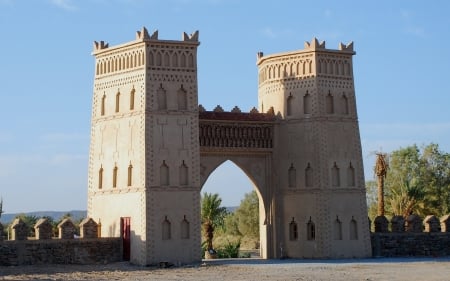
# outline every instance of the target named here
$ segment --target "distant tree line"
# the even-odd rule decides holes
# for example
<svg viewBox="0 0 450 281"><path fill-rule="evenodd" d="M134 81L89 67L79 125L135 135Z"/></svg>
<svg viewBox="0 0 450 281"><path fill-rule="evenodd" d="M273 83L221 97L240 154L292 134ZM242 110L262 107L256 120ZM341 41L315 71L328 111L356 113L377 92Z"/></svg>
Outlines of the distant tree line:
<svg viewBox="0 0 450 281"><path fill-rule="evenodd" d="M440 217L450 213L450 154L440 150L438 144L432 143L420 148L416 145L412 145L407 147L396 150L389 154L388 168L385 180L385 209L386 215L398 215L407 216L412 213L422 216L433 215ZM377 185L375 181L366 182L369 216L372 220L377 214Z"/></svg>

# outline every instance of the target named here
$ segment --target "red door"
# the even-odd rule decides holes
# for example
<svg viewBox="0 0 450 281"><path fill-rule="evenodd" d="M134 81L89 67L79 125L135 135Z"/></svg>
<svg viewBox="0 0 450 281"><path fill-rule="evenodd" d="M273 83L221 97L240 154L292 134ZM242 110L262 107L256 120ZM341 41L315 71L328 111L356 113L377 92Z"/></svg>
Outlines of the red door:
<svg viewBox="0 0 450 281"><path fill-rule="evenodd" d="M130 234L130 228L131 230L130 221L130 217L122 217L121 220L121 228L122 234L121 232L122 237L123 249L123 260L128 261L130 260L130 241L131 243Z"/></svg>

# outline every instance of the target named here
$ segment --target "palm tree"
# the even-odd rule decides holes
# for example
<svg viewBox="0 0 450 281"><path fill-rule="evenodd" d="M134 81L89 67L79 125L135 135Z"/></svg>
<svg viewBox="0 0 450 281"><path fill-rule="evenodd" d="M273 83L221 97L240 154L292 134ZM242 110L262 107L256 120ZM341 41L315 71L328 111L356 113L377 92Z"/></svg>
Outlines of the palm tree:
<svg viewBox="0 0 450 281"><path fill-rule="evenodd" d="M1 219L1 215L3 214L3 199L4 198L0 197L0 217ZM0 234L1 236L1 232Z"/></svg>
<svg viewBox="0 0 450 281"><path fill-rule="evenodd" d="M214 252L214 249L212 243L215 228L218 227L223 226L224 222L224 218L227 213L226 207L221 207L222 200L217 193L213 194L205 192L202 198L201 215L204 231L205 239L207 243L207 250L210 252Z"/></svg>

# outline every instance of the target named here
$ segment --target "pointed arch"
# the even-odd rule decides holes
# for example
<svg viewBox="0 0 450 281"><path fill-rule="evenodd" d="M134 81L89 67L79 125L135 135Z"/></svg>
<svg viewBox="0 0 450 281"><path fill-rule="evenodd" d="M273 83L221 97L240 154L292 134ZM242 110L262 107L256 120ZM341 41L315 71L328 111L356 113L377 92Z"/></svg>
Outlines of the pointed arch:
<svg viewBox="0 0 450 281"><path fill-rule="evenodd" d="M170 58L168 53L166 51L164 54L164 66L170 66Z"/></svg>
<svg viewBox="0 0 450 281"><path fill-rule="evenodd" d="M116 165L113 169L113 188L116 188L117 187L118 173L118 168Z"/></svg>
<svg viewBox="0 0 450 281"><path fill-rule="evenodd" d="M164 159L163 162L161 166L160 167L160 185L163 186L168 186L169 184L169 168L166 163Z"/></svg>
<svg viewBox="0 0 450 281"><path fill-rule="evenodd" d="M334 164L331 170L331 174L332 184L333 187L339 187L340 185L340 170L335 161Z"/></svg>
<svg viewBox="0 0 450 281"><path fill-rule="evenodd" d="M171 223L168 219L166 215L165 218L162 223L162 240L170 240L171 238Z"/></svg>
<svg viewBox="0 0 450 281"><path fill-rule="evenodd" d="M307 167L305 169L305 187L312 187L313 185L313 170L309 162L308 161Z"/></svg>
<svg viewBox="0 0 450 281"><path fill-rule="evenodd" d="M307 239L308 240L315 240L316 234L315 224L310 217L309 220L306 225Z"/></svg>
<svg viewBox="0 0 450 281"><path fill-rule="evenodd" d="M288 187L291 188L295 188L296 186L296 170L292 162L291 165L289 169L288 170Z"/></svg>
<svg viewBox="0 0 450 281"><path fill-rule="evenodd" d="M130 93L130 110L134 110L135 102L135 89L133 84L133 87Z"/></svg>
<svg viewBox="0 0 450 281"><path fill-rule="evenodd" d="M178 53L176 52L174 52L172 58L172 66L174 67L178 67Z"/></svg>
<svg viewBox="0 0 450 281"><path fill-rule="evenodd" d="M98 173L98 189L102 189L103 187L103 175L104 171L102 166L101 166Z"/></svg>
<svg viewBox="0 0 450 281"><path fill-rule="evenodd" d="M349 187L354 187L355 185L355 170L351 162L350 162L348 167L347 170L347 183Z"/></svg>
<svg viewBox="0 0 450 281"><path fill-rule="evenodd" d="M287 116L291 116L293 113L293 103L294 98L291 93L290 93L288 97L287 96L286 107L286 114Z"/></svg>
<svg viewBox="0 0 450 281"><path fill-rule="evenodd" d="M327 96L326 97L326 113L329 114L333 114L334 112L334 98L330 91L329 91Z"/></svg>
<svg viewBox="0 0 450 281"><path fill-rule="evenodd" d="M101 107L100 112L101 110L101 116L104 116L105 114L106 94L104 94L101 99Z"/></svg>
<svg viewBox="0 0 450 281"><path fill-rule="evenodd" d="M167 108L167 101L166 92L162 85L163 84L160 84L160 88L157 91L157 104L158 110L166 110Z"/></svg>
<svg viewBox="0 0 450 281"><path fill-rule="evenodd" d="M189 53L188 58L188 67L194 67L194 58L192 53Z"/></svg>
<svg viewBox="0 0 450 281"><path fill-rule="evenodd" d="M133 167L131 163L131 161L128 167L128 171L127 184L128 187L132 186L132 177Z"/></svg>
<svg viewBox="0 0 450 281"><path fill-rule="evenodd" d="M181 54L180 61L180 66L182 67L186 67L186 55L184 52Z"/></svg>
<svg viewBox="0 0 450 281"><path fill-rule="evenodd" d="M156 61L156 66L161 66L162 62L162 57L161 52L157 51L156 54L156 59L155 63Z"/></svg>
<svg viewBox="0 0 450 281"><path fill-rule="evenodd" d="M188 102L187 97L187 93L185 89L184 90L183 86L182 84L180 88L177 92L177 97L178 109L181 110L187 110L188 105L187 104Z"/></svg>
<svg viewBox="0 0 450 281"><path fill-rule="evenodd" d="M337 215L333 225L334 240L342 240L342 223L339 219Z"/></svg>
<svg viewBox="0 0 450 281"><path fill-rule="evenodd" d="M184 239L189 239L190 237L190 224L188 220L186 219L186 215L184 215L184 217L180 224L180 229L181 237L179 238Z"/></svg>
<svg viewBox="0 0 450 281"><path fill-rule="evenodd" d="M120 92L119 90L116 94L115 107L115 112L118 113L120 109Z"/></svg>
<svg viewBox="0 0 450 281"><path fill-rule="evenodd" d="M290 241L294 241L298 240L298 226L296 222L294 217L292 217L292 221L289 224L289 239Z"/></svg>
<svg viewBox="0 0 450 281"><path fill-rule="evenodd" d="M188 174L188 169L187 165L186 165L184 160L183 159L182 163L179 168L179 182L181 186L185 186L188 185L188 178L189 172Z"/></svg>
<svg viewBox="0 0 450 281"><path fill-rule="evenodd" d="M352 219L350 220L349 229L349 239L352 240L358 240L357 222L356 221L352 215Z"/></svg>
<svg viewBox="0 0 450 281"><path fill-rule="evenodd" d="M303 106L304 114L311 114L312 110L311 100L311 96L307 90L306 93L303 98Z"/></svg>
<svg viewBox="0 0 450 281"><path fill-rule="evenodd" d="M344 115L348 115L349 113L349 108L348 99L346 95L344 93L341 98L341 102L342 112Z"/></svg>

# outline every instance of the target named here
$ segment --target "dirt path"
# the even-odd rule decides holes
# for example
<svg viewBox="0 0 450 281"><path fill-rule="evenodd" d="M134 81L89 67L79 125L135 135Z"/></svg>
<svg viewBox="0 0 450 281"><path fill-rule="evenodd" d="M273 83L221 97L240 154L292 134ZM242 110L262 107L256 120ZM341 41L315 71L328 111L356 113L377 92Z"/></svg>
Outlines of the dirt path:
<svg viewBox="0 0 450 281"><path fill-rule="evenodd" d="M235 281L244 280L329 280L340 281L363 280L367 281L372 280L406 281L422 280L450 280L450 258L440 258L438 259L380 259L346 260L309 261L301 260L261 260L257 259L223 260L208 261L198 265L167 268L163 269L155 267L140 267L123 262L104 265L46 265L32 266L0 267L0 280L157 280L184 280L188 281L225 280Z"/></svg>

